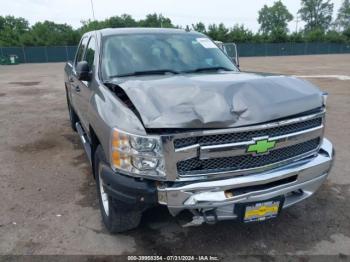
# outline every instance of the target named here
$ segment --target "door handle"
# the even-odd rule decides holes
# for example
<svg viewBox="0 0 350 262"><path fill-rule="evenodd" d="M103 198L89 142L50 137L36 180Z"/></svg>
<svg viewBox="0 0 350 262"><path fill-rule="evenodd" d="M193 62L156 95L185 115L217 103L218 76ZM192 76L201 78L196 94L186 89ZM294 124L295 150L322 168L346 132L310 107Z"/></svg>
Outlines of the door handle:
<svg viewBox="0 0 350 262"><path fill-rule="evenodd" d="M78 92L80 92L81 91L79 86L77 84L75 87L75 91Z"/></svg>

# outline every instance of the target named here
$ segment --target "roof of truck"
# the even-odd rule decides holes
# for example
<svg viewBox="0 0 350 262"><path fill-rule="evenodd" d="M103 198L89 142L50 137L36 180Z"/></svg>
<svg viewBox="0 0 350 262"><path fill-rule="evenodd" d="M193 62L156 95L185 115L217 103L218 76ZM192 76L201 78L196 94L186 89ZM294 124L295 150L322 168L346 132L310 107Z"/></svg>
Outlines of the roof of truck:
<svg viewBox="0 0 350 262"><path fill-rule="evenodd" d="M200 33L193 31L188 32L188 31L182 29L164 28L144 28L141 27L137 28L107 28L99 30L96 30L103 36L113 35L124 34L152 34L159 33L163 34L172 33L172 34L177 33L189 33L200 34ZM94 32L93 30L92 32L89 32L86 34L90 34Z"/></svg>

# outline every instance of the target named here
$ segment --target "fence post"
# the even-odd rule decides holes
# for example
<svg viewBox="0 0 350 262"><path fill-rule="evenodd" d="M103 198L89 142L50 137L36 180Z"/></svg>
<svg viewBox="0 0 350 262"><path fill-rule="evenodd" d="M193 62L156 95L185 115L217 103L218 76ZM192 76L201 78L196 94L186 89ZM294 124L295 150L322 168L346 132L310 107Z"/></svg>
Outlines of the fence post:
<svg viewBox="0 0 350 262"><path fill-rule="evenodd" d="M23 57L24 59L24 63L27 63L27 60L24 46L22 46Z"/></svg>
<svg viewBox="0 0 350 262"><path fill-rule="evenodd" d="M1 52L1 56L3 56L3 49L4 48L0 47Z"/></svg>

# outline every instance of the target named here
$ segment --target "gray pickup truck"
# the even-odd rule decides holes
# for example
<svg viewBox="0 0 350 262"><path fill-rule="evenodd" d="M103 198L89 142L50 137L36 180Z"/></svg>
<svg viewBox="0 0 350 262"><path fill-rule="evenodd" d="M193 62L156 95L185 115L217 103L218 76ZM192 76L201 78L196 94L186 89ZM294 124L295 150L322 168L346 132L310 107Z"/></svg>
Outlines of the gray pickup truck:
<svg viewBox="0 0 350 262"><path fill-rule="evenodd" d="M308 82L293 77L241 72L232 60L211 40L202 34L175 29L124 28L120 29L104 29L84 34L80 42L74 62L68 62L65 67L65 85L71 126L79 135L93 169L103 222L110 233L121 232L137 227L145 210L158 205L165 205L171 214L188 219L184 224L188 226L233 219L245 222L263 221L275 217L284 209L312 195L326 179L332 165L334 152L332 144L324 136L326 101L327 95Z"/></svg>

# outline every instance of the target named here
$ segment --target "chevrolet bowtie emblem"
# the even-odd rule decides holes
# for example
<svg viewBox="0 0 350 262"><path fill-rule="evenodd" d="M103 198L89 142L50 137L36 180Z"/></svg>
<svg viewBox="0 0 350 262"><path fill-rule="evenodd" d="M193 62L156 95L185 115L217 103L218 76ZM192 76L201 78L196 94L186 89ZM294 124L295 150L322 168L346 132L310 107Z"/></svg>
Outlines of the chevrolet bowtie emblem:
<svg viewBox="0 0 350 262"><path fill-rule="evenodd" d="M269 152L269 150L274 148L276 144L276 141L270 141L267 139L261 139L263 140L259 140L255 141L255 144L249 145L248 149L247 150L248 153L263 154Z"/></svg>

